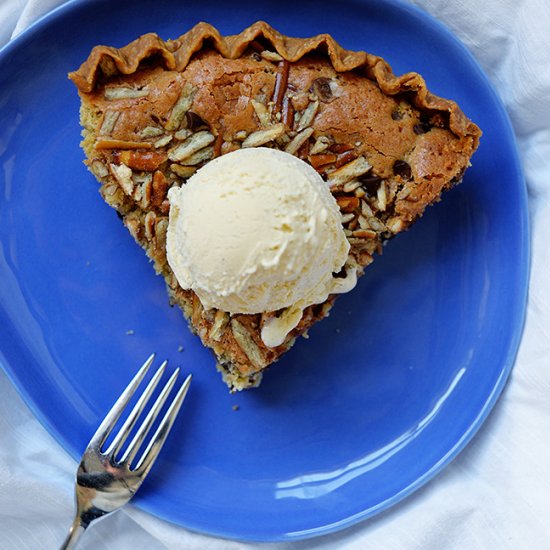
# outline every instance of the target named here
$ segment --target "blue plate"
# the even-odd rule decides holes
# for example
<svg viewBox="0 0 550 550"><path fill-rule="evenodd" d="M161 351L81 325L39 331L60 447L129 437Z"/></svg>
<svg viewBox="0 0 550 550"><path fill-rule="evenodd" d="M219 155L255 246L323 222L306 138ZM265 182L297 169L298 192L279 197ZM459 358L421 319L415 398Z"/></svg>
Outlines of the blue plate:
<svg viewBox="0 0 550 550"><path fill-rule="evenodd" d="M257 1L182 3L177 0L70 2L33 26L0 53L0 362L38 418L76 460L96 426L140 363L154 350L195 376L180 422L135 503L145 510L193 530L244 540L298 539L336 531L390 507L438 473L471 439L496 401L512 367L523 327L529 259L526 193L509 120L488 81L467 51L443 26L415 8L391 1L348 1L335 4ZM328 31L347 48L367 50L385 57L398 73L414 69L423 74L433 92L455 99L485 133L463 184L445 196L411 231L390 242L354 292L339 299L331 317L319 325L267 374L260 389L229 395L215 370L213 357L188 330L179 310L169 307L163 283L110 208L99 198L96 182L82 165L77 93L65 74L80 65L94 44L122 45L150 30L165 38L178 36L200 20L210 21L225 34L233 34L262 18L286 34L302 37Z"/></svg>

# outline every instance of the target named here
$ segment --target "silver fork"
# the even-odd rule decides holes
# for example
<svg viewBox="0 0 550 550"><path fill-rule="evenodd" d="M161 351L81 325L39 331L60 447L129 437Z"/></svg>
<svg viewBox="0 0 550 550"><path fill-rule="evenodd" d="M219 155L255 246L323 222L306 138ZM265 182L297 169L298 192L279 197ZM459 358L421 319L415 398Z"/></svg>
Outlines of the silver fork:
<svg viewBox="0 0 550 550"><path fill-rule="evenodd" d="M113 440L106 450L102 448L154 360L155 354L151 354L103 420L84 452L76 474L75 494L77 511L68 535L60 550L72 549L79 538L91 523L117 510L129 501L139 488L150 470L164 443L187 393L191 380L191 374L187 377L177 393L145 450L136 461L135 458L157 417L175 383L179 373L179 367L171 376L135 434L132 440L121 456L122 448L139 418L165 370L168 361L164 361L154 375Z"/></svg>

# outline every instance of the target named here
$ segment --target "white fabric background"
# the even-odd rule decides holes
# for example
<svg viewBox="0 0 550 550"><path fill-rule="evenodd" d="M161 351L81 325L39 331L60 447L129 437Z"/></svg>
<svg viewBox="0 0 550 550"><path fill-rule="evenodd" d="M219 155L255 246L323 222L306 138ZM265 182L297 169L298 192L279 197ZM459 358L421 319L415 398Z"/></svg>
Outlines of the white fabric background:
<svg viewBox="0 0 550 550"><path fill-rule="evenodd" d="M125 549L178 549L223 550L261 548L268 550L312 549L427 550L491 549L508 550L550 550L550 264L550 95L550 2L543 0L457 0L416 0L416 4L444 22L461 38L486 71L504 102L515 128L528 186L532 232L532 270L528 313L522 344L511 379L497 406L473 442L445 471L403 503L373 519L335 535L296 543L257 545L226 541L188 532L129 507L92 528L82 541L81 550L102 548ZM5 376L0 371L0 550L32 550L58 547L73 515L73 477L76 464L35 420ZM0 0L0 45L7 41L63 0Z"/></svg>

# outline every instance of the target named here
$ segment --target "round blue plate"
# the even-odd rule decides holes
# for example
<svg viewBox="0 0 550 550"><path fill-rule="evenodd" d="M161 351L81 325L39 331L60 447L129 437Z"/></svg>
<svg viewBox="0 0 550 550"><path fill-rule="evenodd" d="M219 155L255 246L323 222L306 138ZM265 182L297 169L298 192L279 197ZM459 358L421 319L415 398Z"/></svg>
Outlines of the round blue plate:
<svg viewBox="0 0 550 550"><path fill-rule="evenodd" d="M483 73L461 44L437 22L415 8L391 1L350 1L337 3L244 0L197 3L176 0L72 2L52 13L1 51L0 63L0 362L36 415L76 460L105 412L145 358L154 351L195 376L183 413L157 464L135 501L141 508L190 529L226 537L250 540L298 539L335 531L386 509L426 482L455 456L479 428L501 392L513 364L522 331L529 264L526 192L508 118ZM213 357L188 330L179 310L169 307L163 283L111 209L99 197L95 180L82 165L77 91L65 75L81 64L96 43L121 46L149 30L174 39L201 19L216 25L225 34L234 34L261 18L286 34L300 37L328 31L347 48L362 49L384 56L398 73L415 70L423 74L433 92L456 100L485 133L464 182L433 207L413 229L390 243L353 292L340 298L330 318L319 324L268 372L260 389L230 396L215 369Z"/></svg>

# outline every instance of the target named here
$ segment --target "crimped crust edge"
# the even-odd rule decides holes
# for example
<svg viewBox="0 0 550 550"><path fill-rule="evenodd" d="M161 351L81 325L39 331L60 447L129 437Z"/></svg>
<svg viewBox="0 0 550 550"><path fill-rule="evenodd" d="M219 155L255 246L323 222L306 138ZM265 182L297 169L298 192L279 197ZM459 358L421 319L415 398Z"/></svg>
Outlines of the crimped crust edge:
<svg viewBox="0 0 550 550"><path fill-rule="evenodd" d="M385 94L390 95L406 92L412 92L416 108L449 113L449 130L459 137L474 137L474 151L481 134L480 128L470 121L455 102L432 94L428 89L422 76L412 71L396 77L387 61L379 57L362 51L352 51L344 49L327 33L308 38L293 38L281 34L264 21L258 21L238 34L224 37L210 24L201 22L177 39L165 41L153 33L144 34L124 47L118 48L101 45L94 47L88 58L79 68L68 75L81 93L91 93L100 75L131 74L137 71L144 60L157 56L167 70L183 71L193 56L206 43L227 59L236 59L241 57L252 41L261 38L268 41L279 55L289 62L294 62L311 53L325 51L337 73L363 69L366 76L374 80Z"/></svg>

